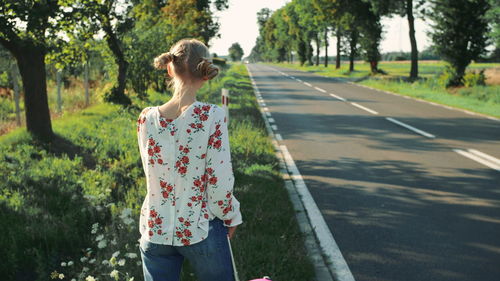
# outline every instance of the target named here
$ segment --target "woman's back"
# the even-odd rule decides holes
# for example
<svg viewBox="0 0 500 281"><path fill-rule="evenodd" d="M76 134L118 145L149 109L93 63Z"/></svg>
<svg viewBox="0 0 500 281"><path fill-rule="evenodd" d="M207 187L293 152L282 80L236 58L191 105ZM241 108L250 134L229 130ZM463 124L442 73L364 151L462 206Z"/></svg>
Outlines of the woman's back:
<svg viewBox="0 0 500 281"><path fill-rule="evenodd" d="M162 116L158 106L144 108L137 120L138 142L147 183L147 194L141 207L140 226L141 238L155 243L178 246L189 245L202 241L207 237L209 221L216 217L222 219L227 227L240 224L242 219L239 208L239 203L232 194L234 182L230 153L229 141L225 111L217 105L196 101L189 105L176 119L169 119Z"/></svg>

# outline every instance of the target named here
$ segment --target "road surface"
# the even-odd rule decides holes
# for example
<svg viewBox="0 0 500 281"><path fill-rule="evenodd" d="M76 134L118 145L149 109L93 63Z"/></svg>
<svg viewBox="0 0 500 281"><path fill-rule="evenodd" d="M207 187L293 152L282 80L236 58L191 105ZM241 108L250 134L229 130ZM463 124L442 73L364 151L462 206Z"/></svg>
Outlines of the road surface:
<svg viewBox="0 0 500 281"><path fill-rule="evenodd" d="M310 73L259 64L248 64L249 69L263 98L261 106L267 107L269 120L281 144L286 145L336 241L356 281L387 281L475 280L488 281L500 281L500 160L500 121L366 88Z"/></svg>

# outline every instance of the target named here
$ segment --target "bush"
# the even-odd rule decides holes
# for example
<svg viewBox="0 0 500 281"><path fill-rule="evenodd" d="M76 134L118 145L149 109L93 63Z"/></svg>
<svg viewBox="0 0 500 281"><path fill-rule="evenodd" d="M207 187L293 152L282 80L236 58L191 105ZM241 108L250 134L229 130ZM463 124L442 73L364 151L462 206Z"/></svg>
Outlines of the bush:
<svg viewBox="0 0 500 281"><path fill-rule="evenodd" d="M463 78L459 77L456 76L458 76L456 71L452 66L447 64L444 69L442 73L439 77L438 79L439 83L442 87L449 88L449 87L458 86L463 84Z"/></svg>
<svg viewBox="0 0 500 281"><path fill-rule="evenodd" d="M485 81L486 79L484 73L484 69L482 69L478 72L468 72L464 75L463 80L464 86L466 87L483 86L485 85Z"/></svg>

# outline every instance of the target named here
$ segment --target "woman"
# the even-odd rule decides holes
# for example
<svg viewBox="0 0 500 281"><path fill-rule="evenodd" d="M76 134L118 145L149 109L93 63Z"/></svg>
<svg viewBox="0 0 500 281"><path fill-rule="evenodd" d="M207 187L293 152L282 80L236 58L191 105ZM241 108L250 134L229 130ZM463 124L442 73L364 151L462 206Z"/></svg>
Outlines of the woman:
<svg viewBox="0 0 500 281"><path fill-rule="evenodd" d="M139 242L145 281L156 280L178 281L184 257L188 259L193 267L200 281L217 281L234 280L233 272L227 236L232 237L237 225L243 223L238 201L233 194L234 179L231 162L227 120L224 109L216 105L196 100L196 93L206 81L217 76L219 69L208 60L210 55L207 47L201 42L195 39L182 39L167 52L154 59L154 64L157 69L166 69L172 79L170 85L173 89L173 97L163 105L147 107L142 110L137 121L138 142L147 183L147 193L141 209Z"/></svg>

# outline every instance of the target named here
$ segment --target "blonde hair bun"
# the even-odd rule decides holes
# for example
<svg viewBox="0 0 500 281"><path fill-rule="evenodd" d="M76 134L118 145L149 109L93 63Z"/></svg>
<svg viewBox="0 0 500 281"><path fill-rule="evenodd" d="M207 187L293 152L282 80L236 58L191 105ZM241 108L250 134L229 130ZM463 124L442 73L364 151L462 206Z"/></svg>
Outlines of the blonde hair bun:
<svg viewBox="0 0 500 281"><path fill-rule="evenodd" d="M174 55L169 52L167 52L160 55L154 59L154 67L157 69L167 69L167 67L168 63L174 61L175 57Z"/></svg>
<svg viewBox="0 0 500 281"><path fill-rule="evenodd" d="M212 62L205 58L202 58L197 68L201 73L204 79L206 80L210 80L217 76L219 72L219 68L212 63Z"/></svg>

